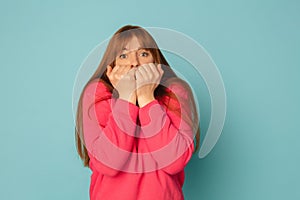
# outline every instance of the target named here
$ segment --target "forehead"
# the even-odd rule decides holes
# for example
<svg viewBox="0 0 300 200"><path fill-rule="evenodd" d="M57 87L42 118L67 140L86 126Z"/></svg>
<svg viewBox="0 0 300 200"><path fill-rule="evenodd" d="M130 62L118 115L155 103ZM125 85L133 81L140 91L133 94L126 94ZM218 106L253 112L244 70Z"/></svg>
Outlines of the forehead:
<svg viewBox="0 0 300 200"><path fill-rule="evenodd" d="M139 42L137 37L133 36L135 37L133 37L129 40L127 44L126 43L122 50L133 51L133 50L137 50L141 48L141 46L140 42Z"/></svg>

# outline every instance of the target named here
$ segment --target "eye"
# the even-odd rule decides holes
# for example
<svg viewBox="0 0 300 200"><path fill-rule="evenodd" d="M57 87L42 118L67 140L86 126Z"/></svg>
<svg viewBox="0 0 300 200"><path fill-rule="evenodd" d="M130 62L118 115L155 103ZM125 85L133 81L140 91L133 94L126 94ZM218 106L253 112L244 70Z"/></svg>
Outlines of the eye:
<svg viewBox="0 0 300 200"><path fill-rule="evenodd" d="M146 57L150 54L147 52L142 52L140 55L143 57Z"/></svg>
<svg viewBox="0 0 300 200"><path fill-rule="evenodd" d="M128 58L127 57L127 55L126 54L122 54L118 57L122 59Z"/></svg>

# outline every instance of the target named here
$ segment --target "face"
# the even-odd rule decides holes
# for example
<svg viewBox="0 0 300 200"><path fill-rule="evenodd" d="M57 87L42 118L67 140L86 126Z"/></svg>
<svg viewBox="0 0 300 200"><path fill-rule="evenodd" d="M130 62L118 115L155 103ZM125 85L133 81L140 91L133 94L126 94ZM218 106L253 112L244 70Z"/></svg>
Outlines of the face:
<svg viewBox="0 0 300 200"><path fill-rule="evenodd" d="M117 55L116 61L116 65L123 66L124 66L128 65L133 67L137 67L144 64L153 63L154 61L153 57L150 51L142 48L141 47L137 38L138 37L133 37L128 43L122 51L121 53Z"/></svg>

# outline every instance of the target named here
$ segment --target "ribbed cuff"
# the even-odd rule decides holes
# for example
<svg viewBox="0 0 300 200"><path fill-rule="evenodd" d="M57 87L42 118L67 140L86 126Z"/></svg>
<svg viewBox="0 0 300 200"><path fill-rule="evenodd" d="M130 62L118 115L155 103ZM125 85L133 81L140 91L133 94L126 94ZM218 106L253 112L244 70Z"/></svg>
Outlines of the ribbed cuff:
<svg viewBox="0 0 300 200"><path fill-rule="evenodd" d="M124 118L124 117L126 118L130 116L130 119L135 122L137 118L139 110L139 107L133 104L132 103L122 99L116 99L113 106L114 117L119 117L117 116Z"/></svg>
<svg viewBox="0 0 300 200"><path fill-rule="evenodd" d="M158 102L157 100L154 100L152 101L143 107L139 109L139 117L141 126L144 126L149 124L152 120L153 119L155 119L161 116L163 116L164 112L161 106Z"/></svg>

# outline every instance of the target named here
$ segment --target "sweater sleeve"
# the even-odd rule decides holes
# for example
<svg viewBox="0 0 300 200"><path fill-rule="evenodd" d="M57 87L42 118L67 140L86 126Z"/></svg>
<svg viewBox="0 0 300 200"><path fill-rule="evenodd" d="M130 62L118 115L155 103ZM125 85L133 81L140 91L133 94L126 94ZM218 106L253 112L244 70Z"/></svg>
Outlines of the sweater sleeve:
<svg viewBox="0 0 300 200"><path fill-rule="evenodd" d="M90 159L90 165L104 175L112 176L117 175L118 171L123 171L123 167L130 158L134 143L134 136L136 128L136 121L138 113L138 107L124 100L112 98L111 94L102 82L93 83L86 88L83 99L83 114L84 140Z"/></svg>
<svg viewBox="0 0 300 200"><path fill-rule="evenodd" d="M175 174L183 170L190 159L194 150L194 142L193 144L194 133L192 125L192 117L191 110L188 99L190 98L184 88L180 85L172 85L169 89L175 94L176 98L170 98L166 107L162 106L156 99L145 106L139 109L139 117L141 126L140 139L138 148L140 153L145 153L150 154L151 159L147 159L147 164L161 169L170 174Z"/></svg>

